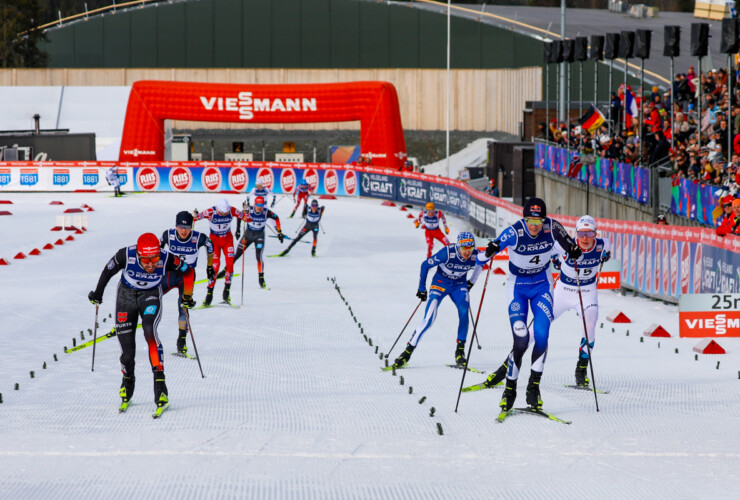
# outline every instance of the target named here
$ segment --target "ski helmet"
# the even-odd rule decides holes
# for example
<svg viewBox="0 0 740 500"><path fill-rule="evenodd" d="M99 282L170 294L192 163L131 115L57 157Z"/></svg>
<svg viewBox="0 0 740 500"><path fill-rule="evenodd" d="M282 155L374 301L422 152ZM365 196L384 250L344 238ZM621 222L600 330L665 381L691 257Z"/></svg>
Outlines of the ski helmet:
<svg viewBox="0 0 740 500"><path fill-rule="evenodd" d="M434 210L435 208L435 206L433 202L428 202L426 205L426 210Z"/></svg>
<svg viewBox="0 0 740 500"><path fill-rule="evenodd" d="M532 217L545 218L547 215L545 202L539 198L529 198L526 202L523 208L523 217Z"/></svg>
<svg viewBox="0 0 740 500"><path fill-rule="evenodd" d="M317 200L315 199L314 198L311 202L311 206L314 207L318 207L319 205Z"/></svg>
<svg viewBox="0 0 740 500"><path fill-rule="evenodd" d="M160 254L160 240L152 233L144 233L138 238L136 247L138 256L147 258L157 256Z"/></svg>
<svg viewBox="0 0 740 500"><path fill-rule="evenodd" d="M475 247L475 238L473 234L469 232L463 231L458 234L457 239L457 248L458 252L462 247Z"/></svg>
<svg viewBox="0 0 740 500"><path fill-rule="evenodd" d="M576 226L576 231L586 230L595 231L597 230L597 226L594 218L589 215L584 215L577 221Z"/></svg>
<svg viewBox="0 0 740 500"><path fill-rule="evenodd" d="M176 216L176 227L187 228L192 228L193 222L193 218L192 214L186 211L180 211Z"/></svg>
<svg viewBox="0 0 740 500"><path fill-rule="evenodd" d="M218 200L215 206L218 212L223 213L229 213L230 211L230 206L227 200L225 199L222 199Z"/></svg>
<svg viewBox="0 0 740 500"><path fill-rule="evenodd" d="M265 204L265 200L264 197L260 196L257 196L254 201L255 205L263 205Z"/></svg>

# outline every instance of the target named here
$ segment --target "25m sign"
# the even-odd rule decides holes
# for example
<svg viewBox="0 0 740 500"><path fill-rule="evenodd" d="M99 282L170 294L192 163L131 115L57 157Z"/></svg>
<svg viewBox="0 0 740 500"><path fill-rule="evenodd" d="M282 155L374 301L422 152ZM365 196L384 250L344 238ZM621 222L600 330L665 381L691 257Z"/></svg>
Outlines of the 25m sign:
<svg viewBox="0 0 740 500"><path fill-rule="evenodd" d="M679 297L679 333L681 337L740 337L740 294L684 294Z"/></svg>

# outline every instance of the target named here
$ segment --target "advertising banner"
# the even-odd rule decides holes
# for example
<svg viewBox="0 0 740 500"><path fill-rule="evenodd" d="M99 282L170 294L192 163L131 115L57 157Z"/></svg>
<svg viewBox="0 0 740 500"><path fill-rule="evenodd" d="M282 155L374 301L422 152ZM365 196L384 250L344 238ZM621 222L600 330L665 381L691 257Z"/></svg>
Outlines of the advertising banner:
<svg viewBox="0 0 740 500"><path fill-rule="evenodd" d="M740 337L740 294L702 294L682 294L679 299L679 337Z"/></svg>
<svg viewBox="0 0 740 500"><path fill-rule="evenodd" d="M51 191L65 192L84 191L113 191L113 187L106 181L106 173L111 168L116 168L116 164L109 162L0 162L0 192L5 191ZM127 167L117 167L119 181L123 190L133 190L132 169Z"/></svg>

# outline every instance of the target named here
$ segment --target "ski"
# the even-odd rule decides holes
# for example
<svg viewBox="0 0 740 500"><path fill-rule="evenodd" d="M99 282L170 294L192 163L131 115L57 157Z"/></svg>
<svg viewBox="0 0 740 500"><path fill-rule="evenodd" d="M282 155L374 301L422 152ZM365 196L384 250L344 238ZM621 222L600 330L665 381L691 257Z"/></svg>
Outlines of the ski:
<svg viewBox="0 0 740 500"><path fill-rule="evenodd" d="M152 416L155 419L160 418L164 411L169 407L169 403L166 403L162 406L158 406Z"/></svg>
<svg viewBox="0 0 740 500"><path fill-rule="evenodd" d="M515 412L520 413L532 414L547 418L551 420L565 424L571 424L572 422L560 418L550 413L546 412L542 410L531 407L524 408L515 408L511 410Z"/></svg>
<svg viewBox="0 0 740 500"><path fill-rule="evenodd" d="M191 359L197 359L196 357L186 353L177 352L173 352L172 355L179 357L181 357Z"/></svg>
<svg viewBox="0 0 740 500"><path fill-rule="evenodd" d="M395 366L392 364L386 367L381 367L381 370L386 371L391 371L395 368L396 370L405 368L407 365L407 363L401 366Z"/></svg>
<svg viewBox="0 0 740 500"><path fill-rule="evenodd" d="M207 279L202 279L194 282L194 286L196 284L200 284L207 283L210 281L206 278ZM220 274L217 276L217 280L221 280L225 275L225 274L218 273ZM232 278L238 277L242 275L239 273L235 273L237 274L232 274Z"/></svg>
<svg viewBox="0 0 740 500"><path fill-rule="evenodd" d="M467 367L467 370L472 372L481 374L485 374L486 372L481 370L470 367ZM447 367L458 369L464 369L464 366L462 366L454 364L446 364Z"/></svg>
<svg viewBox="0 0 740 500"><path fill-rule="evenodd" d="M119 413L125 413L130 403L131 402L125 401L127 402L122 402L119 408Z"/></svg>
<svg viewBox="0 0 740 500"><path fill-rule="evenodd" d="M497 417L496 420L498 423L502 423L512 412L512 410L502 410Z"/></svg>
<svg viewBox="0 0 740 500"><path fill-rule="evenodd" d="M65 349L66 353L77 351L90 346L94 344L94 343L98 343L108 338L115 337L115 327L112 331L104 335L96 337L98 339L91 340L82 344L80 344L72 348Z"/></svg>
<svg viewBox="0 0 740 500"><path fill-rule="evenodd" d="M478 384L462 388L462 392L470 392L483 390L488 389L495 387L499 387L504 385L503 381L491 386L486 385L485 382Z"/></svg>
<svg viewBox="0 0 740 500"><path fill-rule="evenodd" d="M591 392L594 392L594 389L590 386L584 386L565 384L565 387L571 388L573 389ZM596 389L595 393L602 394L609 394L609 391L603 391Z"/></svg>
<svg viewBox="0 0 740 500"><path fill-rule="evenodd" d="M228 302L222 301L224 302L213 303L209 305L202 305L191 308L194 310L201 309L205 309L215 307L222 307L237 308L241 307L239 305L235 305Z"/></svg>
<svg viewBox="0 0 740 500"><path fill-rule="evenodd" d="M268 257L289 257L289 255L275 254L271 255L268 255Z"/></svg>

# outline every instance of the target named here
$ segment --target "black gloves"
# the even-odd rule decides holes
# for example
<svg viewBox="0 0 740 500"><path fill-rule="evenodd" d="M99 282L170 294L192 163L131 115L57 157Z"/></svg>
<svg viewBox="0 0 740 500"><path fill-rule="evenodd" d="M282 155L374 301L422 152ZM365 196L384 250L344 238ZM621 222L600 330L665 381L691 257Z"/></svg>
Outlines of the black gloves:
<svg viewBox="0 0 740 500"><path fill-rule="evenodd" d="M490 258L500 250L500 247L498 243L492 240L489 242L485 251L486 258Z"/></svg>
<svg viewBox="0 0 740 500"><path fill-rule="evenodd" d="M603 263L607 262L610 258L610 252L608 251L603 251L601 255L601 263Z"/></svg>
<svg viewBox="0 0 740 500"><path fill-rule="evenodd" d="M103 299L101 294L99 294L95 291L91 291L88 295L88 300L89 298L90 302L96 305L102 304Z"/></svg>
<svg viewBox="0 0 740 500"><path fill-rule="evenodd" d="M190 309L196 306L196 303L194 299L193 299L191 295L183 295L182 302L182 306L187 309Z"/></svg>
<svg viewBox="0 0 740 500"><path fill-rule="evenodd" d="M213 267L214 266L209 265L208 267L207 265L207 277L209 281L213 281L215 277L215 271Z"/></svg>
<svg viewBox="0 0 740 500"><path fill-rule="evenodd" d="M419 290L418 292L417 290L416 296L421 299L422 302L427 300L427 292L424 290Z"/></svg>
<svg viewBox="0 0 740 500"><path fill-rule="evenodd" d="M551 260L553 266L556 270L560 270L561 268L561 261L559 257L557 256L553 256L552 255Z"/></svg>
<svg viewBox="0 0 740 500"><path fill-rule="evenodd" d="M474 285L474 283L469 280L467 282L468 289L471 290Z"/></svg>
<svg viewBox="0 0 740 500"><path fill-rule="evenodd" d="M284 235L283 235L282 231L279 230L277 236L279 240L280 243L283 243L284 239Z"/></svg>
<svg viewBox="0 0 740 500"><path fill-rule="evenodd" d="M583 253L579 246L575 243L573 243L567 251L567 254L569 258L575 261L576 260L580 257Z"/></svg>

